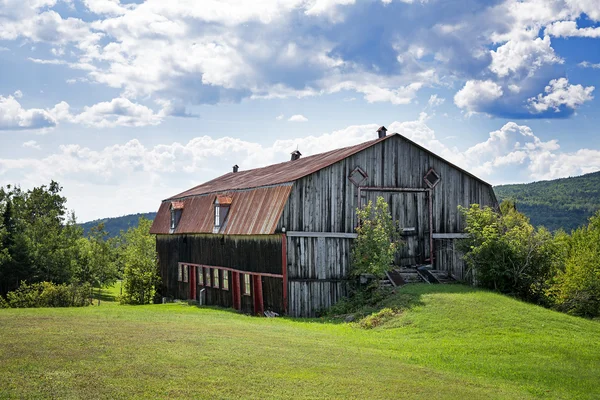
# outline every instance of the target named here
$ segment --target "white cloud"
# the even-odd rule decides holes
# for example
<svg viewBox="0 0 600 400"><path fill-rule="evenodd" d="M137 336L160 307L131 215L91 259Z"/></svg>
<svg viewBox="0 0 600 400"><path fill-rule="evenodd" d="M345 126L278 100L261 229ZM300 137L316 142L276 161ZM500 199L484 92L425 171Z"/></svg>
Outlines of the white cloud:
<svg viewBox="0 0 600 400"><path fill-rule="evenodd" d="M78 114L73 115L69 114L67 109L63 117L71 122L100 128L120 126L139 127L159 124L162 120L162 114L156 113L151 109L145 106L132 102L125 98L116 98L108 102L101 102L88 107L84 107L83 111Z"/></svg>
<svg viewBox="0 0 600 400"><path fill-rule="evenodd" d="M349 126L339 130L318 135L286 140L278 140L269 145L229 137L213 138L206 136L197 137L186 143L173 142L148 147L136 139L97 150L74 144L60 146L58 152L40 159L0 159L0 177L8 174L20 176L24 187L46 183L50 179L60 180L70 205L85 220L112 215L118 215L156 209L163 198L228 172L224 166L237 164L244 170L289 160L289 153L297 148L306 156L375 139L377 124ZM428 125L428 115L422 112L417 120L400 122L396 121L388 125L389 133L398 132L462 167L494 183L503 183L501 170L510 170L535 180L556 178L600 170L600 151L587 149L570 152L562 152L556 140L543 141L527 126L509 122L496 131L490 133L487 139L464 150L447 146L438 140L434 131Z"/></svg>
<svg viewBox="0 0 600 400"><path fill-rule="evenodd" d="M0 95L0 130L39 130L56 126L57 121L48 110L32 108L33 109L24 109L18 101L12 96L4 97Z"/></svg>
<svg viewBox="0 0 600 400"><path fill-rule="evenodd" d="M428 105L433 108L441 105L445 102L445 98L441 98L436 94L432 94L434 95L431 95L428 101Z"/></svg>
<svg viewBox="0 0 600 400"><path fill-rule="evenodd" d="M547 34L558 37L577 37L600 38L600 27L595 27L578 28L576 21L559 21L547 26L545 32Z"/></svg>
<svg viewBox="0 0 600 400"><path fill-rule="evenodd" d="M534 72L544 64L563 63L562 59L556 55L551 45L549 36L545 36L543 39L538 37L533 40L528 38L512 39L507 42L495 50L490 51L492 61L489 67L491 71L495 73L500 77L504 77L512 73L523 71L527 72L527 76L533 76Z"/></svg>
<svg viewBox="0 0 600 400"><path fill-rule="evenodd" d="M308 118L300 114L295 114L297 115L292 115L288 120L288 121L295 122L304 122L308 121Z"/></svg>
<svg viewBox="0 0 600 400"><path fill-rule="evenodd" d="M528 100L530 108L535 112L545 112L551 109L558 113L562 108L566 107L574 110L585 102L593 99L592 93L594 90L594 86L584 87L581 85L576 85L570 84L566 78L558 78L550 81L548 86L545 87L544 94L540 93L537 97L533 97Z"/></svg>
<svg viewBox="0 0 600 400"><path fill-rule="evenodd" d="M18 98L22 98L23 95L21 90L16 90L13 94L14 97L18 99Z"/></svg>
<svg viewBox="0 0 600 400"><path fill-rule="evenodd" d="M580 63L577 65L583 68L587 68L600 69L600 63L596 63L596 64L588 62L589 61L584 61Z"/></svg>
<svg viewBox="0 0 600 400"><path fill-rule="evenodd" d="M30 140L23 143L22 146L26 148L41 149L40 145L34 140Z"/></svg>
<svg viewBox="0 0 600 400"><path fill-rule="evenodd" d="M454 102L459 108L464 109L470 113L477 112L481 112L489 105L503 95L503 89L497 84L490 80L482 81L470 80L466 82L463 88L456 93L454 97Z"/></svg>

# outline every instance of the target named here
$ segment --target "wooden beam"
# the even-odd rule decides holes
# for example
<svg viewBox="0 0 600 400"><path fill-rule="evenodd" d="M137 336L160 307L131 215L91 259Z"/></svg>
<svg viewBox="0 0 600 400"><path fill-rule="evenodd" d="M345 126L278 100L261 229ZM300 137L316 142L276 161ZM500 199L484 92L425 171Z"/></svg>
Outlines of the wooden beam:
<svg viewBox="0 0 600 400"><path fill-rule="evenodd" d="M434 233L433 235L433 239L462 239L467 238L470 236L466 233Z"/></svg>
<svg viewBox="0 0 600 400"><path fill-rule="evenodd" d="M282 254L282 260L283 290L283 309L285 314L287 314L288 304L288 287L287 264L287 239L286 234L282 234L282 249L281 247Z"/></svg>
<svg viewBox="0 0 600 400"><path fill-rule="evenodd" d="M263 316L264 312L263 290L262 289L262 277L255 275L253 278L254 288L253 292L254 296L254 314Z"/></svg>
<svg viewBox="0 0 600 400"><path fill-rule="evenodd" d="M290 237L315 237L320 238L318 237L329 238L338 238L355 239L358 235L355 233L331 232L319 232L297 231L289 231L285 234Z"/></svg>
<svg viewBox="0 0 600 400"><path fill-rule="evenodd" d="M277 274L262 272L255 272L236 269L227 267L219 266L214 266L201 264L185 263L180 262L179 265L187 265L200 267L216 269L226 271L233 271L255 276L263 276L277 278L283 278L283 274Z"/></svg>

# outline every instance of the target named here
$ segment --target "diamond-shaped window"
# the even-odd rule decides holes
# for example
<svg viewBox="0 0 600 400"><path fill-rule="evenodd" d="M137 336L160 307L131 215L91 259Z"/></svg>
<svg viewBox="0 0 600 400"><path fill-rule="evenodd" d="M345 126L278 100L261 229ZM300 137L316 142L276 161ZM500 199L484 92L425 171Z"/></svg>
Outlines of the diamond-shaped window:
<svg viewBox="0 0 600 400"><path fill-rule="evenodd" d="M424 175L424 180L429 187L433 188L439 183L441 179L438 173L432 168L426 173L425 177Z"/></svg>
<svg viewBox="0 0 600 400"><path fill-rule="evenodd" d="M349 174L349 179L354 185L358 187L359 186L366 180L368 176L366 172L359 167L357 167Z"/></svg>

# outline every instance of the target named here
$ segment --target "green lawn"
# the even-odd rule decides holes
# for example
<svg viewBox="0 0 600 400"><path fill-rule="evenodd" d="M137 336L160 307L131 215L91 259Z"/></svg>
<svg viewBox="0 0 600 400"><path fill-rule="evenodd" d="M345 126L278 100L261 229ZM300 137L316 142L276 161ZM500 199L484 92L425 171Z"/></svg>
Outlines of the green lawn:
<svg viewBox="0 0 600 400"><path fill-rule="evenodd" d="M0 398L246 398L330 398L455 399L600 398L600 323L564 315L498 295L457 285L413 285L402 290L386 305L410 304L409 309L382 327L370 330L360 329L357 325L317 320L273 319L250 317L223 310L201 308L180 304L141 306L123 306L104 301L98 306L75 309L0 309Z"/></svg>

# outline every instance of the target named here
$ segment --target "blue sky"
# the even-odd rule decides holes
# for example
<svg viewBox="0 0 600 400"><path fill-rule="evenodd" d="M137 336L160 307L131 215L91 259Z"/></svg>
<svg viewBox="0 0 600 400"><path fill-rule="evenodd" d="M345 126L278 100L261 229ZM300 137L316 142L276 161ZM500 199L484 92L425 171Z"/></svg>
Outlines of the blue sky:
<svg viewBox="0 0 600 400"><path fill-rule="evenodd" d="M55 180L63 185L68 204L81 221L157 209L160 200L229 171L233 164L248 169L286 160L297 147L304 156L372 139L381 124L408 137L494 184L523 182L577 175L600 170L600 118L597 91L600 86L600 2L596 0L255 0L150 1L89 0L0 0L0 185L18 183L25 189Z"/></svg>

